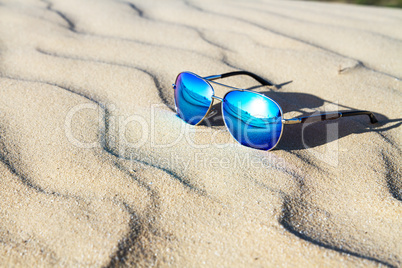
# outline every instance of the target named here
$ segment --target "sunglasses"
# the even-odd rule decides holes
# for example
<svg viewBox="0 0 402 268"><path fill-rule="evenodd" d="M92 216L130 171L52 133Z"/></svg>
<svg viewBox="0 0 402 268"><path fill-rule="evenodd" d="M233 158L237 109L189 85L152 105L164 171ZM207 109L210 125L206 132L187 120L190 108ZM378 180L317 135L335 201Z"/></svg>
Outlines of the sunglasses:
<svg viewBox="0 0 402 268"><path fill-rule="evenodd" d="M238 71L205 77L201 77L191 72L183 72L178 75L173 85L175 105L178 116L186 122L193 125L199 125L208 115L215 100L221 101L221 107L223 118L225 125L234 139L242 145L261 150L270 150L276 147L280 140L283 132L283 125L288 124L307 123L336 119L342 117L361 115L368 115L372 124L378 122L373 113L368 111L357 110L341 112L325 113L303 117L299 117L288 119L283 119L283 112L280 106L272 99L262 94L250 90L242 89L219 83L212 80L239 75L246 75L251 77L263 85L273 86L273 84L255 74L245 71ZM221 98L215 95L214 90L211 83L217 84L232 89Z"/></svg>

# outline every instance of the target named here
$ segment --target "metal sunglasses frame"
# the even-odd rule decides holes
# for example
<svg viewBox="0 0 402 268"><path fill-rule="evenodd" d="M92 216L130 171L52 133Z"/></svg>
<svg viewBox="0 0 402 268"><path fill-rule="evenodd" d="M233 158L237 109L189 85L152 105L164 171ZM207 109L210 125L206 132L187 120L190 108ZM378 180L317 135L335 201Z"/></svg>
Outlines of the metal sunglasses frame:
<svg viewBox="0 0 402 268"><path fill-rule="evenodd" d="M223 102L227 94L233 91L242 91L251 92L269 99L277 105L283 118L283 112L281 106L277 102L265 95L255 91L246 89L239 88L231 86L214 81L214 80L239 75L246 75L251 77L263 85L274 86L274 84L267 80L253 73L245 71L239 71L231 72L203 77L191 72L186 71L178 74L175 81L176 82L179 75L183 73L188 73L193 75L205 81L211 88L213 92L212 99L210 106L203 118L196 124L196 126L203 122L208 116L213 105L215 100L221 101L221 108L223 111ZM325 113L322 113L318 115L314 115L302 117L298 117L287 119L282 118L282 123L281 134L277 142L269 151L275 148L281 139L283 132L283 126L286 124L311 123L316 122L337 119L343 117L362 115L368 115L372 124L378 123L378 121L372 112L364 110L353 110L349 111ZM223 98L214 95L215 91L211 84L212 83L232 89L225 94ZM240 144L230 131L229 130L230 135ZM223 120L226 127L229 131L228 125L227 127L225 120ZM176 84L172 84L174 90L176 88ZM175 102L176 113L177 111L176 100Z"/></svg>

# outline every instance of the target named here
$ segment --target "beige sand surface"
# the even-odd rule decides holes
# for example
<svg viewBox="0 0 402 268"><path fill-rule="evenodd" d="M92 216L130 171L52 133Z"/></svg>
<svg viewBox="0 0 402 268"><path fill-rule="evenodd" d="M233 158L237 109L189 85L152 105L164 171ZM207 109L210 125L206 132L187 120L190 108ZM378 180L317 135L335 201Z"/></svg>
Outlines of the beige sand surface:
<svg viewBox="0 0 402 268"><path fill-rule="evenodd" d="M0 0L0 266L79 266L88 267L134 265L144 266L211 267L285 266L289 267L402 266L402 184L401 180L402 64L402 10L310 2L255 0L127 0ZM238 70L251 71L275 83L277 87L256 87L281 104L287 118L319 111L358 109L372 110L381 122L372 126L366 116L349 117L326 123L286 126L279 147L269 153L237 145L220 121L213 119L213 125L193 126L186 124L175 115L171 84L179 72L188 70L204 76ZM258 86L253 79L246 77L227 78L226 83L245 88ZM217 95L222 97L226 89L216 87Z"/></svg>

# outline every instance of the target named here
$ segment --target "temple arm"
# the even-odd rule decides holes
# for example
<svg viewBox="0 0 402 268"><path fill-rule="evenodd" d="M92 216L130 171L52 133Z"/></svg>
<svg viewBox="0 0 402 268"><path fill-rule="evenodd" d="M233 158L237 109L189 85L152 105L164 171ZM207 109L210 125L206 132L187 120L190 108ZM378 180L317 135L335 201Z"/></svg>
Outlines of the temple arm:
<svg viewBox="0 0 402 268"><path fill-rule="evenodd" d="M288 119L284 119L284 124L290 124L305 123L318 122L318 121L333 120L342 117L354 116L361 115L368 115L370 118L370 122L373 124L378 122L378 121L372 112L366 111L355 110L355 111L336 112L334 113L326 113L317 115Z"/></svg>
<svg viewBox="0 0 402 268"><path fill-rule="evenodd" d="M234 71L236 72L231 72L218 75L215 75L204 77L204 79L211 80L212 80L229 77L232 76L241 75L245 75L249 76L253 78L257 81L263 85L273 86L273 84L269 81L268 81L253 73L245 71Z"/></svg>

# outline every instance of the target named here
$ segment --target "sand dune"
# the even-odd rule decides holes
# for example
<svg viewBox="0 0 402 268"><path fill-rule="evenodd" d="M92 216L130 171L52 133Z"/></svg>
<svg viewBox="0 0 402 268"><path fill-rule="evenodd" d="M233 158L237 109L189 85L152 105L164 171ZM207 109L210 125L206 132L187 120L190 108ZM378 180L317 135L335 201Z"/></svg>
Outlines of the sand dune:
<svg viewBox="0 0 402 268"><path fill-rule="evenodd" d="M170 0L130 1L94 0L79 1L45 0L0 0L0 266L153 266L307 266L402 266L402 218L401 148L402 10L310 2L286 1L220 1ZM227 78L224 82L243 88L252 88L273 98L281 105L287 118L323 111L358 109L374 111L380 122L373 126L365 116L344 118L326 123L286 126L277 149L267 152L240 146L232 138L219 117L219 106L211 125L191 126L176 117L171 85L180 71L191 71L203 76L228 72L234 70L251 71L275 83L275 87L261 87L248 77ZM217 86L216 95L223 96L227 89Z"/></svg>

